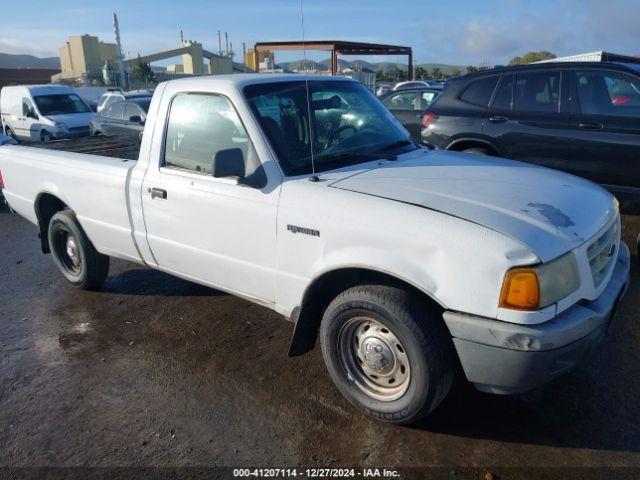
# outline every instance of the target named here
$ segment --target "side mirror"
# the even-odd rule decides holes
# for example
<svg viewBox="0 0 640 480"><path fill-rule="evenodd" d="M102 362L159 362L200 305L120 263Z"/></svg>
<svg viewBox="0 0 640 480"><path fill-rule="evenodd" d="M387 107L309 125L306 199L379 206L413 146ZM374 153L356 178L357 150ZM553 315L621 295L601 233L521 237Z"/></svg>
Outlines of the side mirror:
<svg viewBox="0 0 640 480"><path fill-rule="evenodd" d="M237 148L231 148L229 149L221 150L216 153L212 162L212 171L213 177L220 178L233 177L244 178L245 174L245 162L244 155L241 149Z"/></svg>
<svg viewBox="0 0 640 480"><path fill-rule="evenodd" d="M134 116L130 116L128 120L131 122L135 123L142 124L142 118L138 115L132 115Z"/></svg>

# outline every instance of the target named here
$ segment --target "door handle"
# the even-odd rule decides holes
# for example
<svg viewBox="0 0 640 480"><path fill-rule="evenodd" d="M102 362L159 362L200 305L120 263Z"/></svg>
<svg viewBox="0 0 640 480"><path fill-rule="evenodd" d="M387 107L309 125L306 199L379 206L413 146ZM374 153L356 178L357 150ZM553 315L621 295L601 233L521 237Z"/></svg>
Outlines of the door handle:
<svg viewBox="0 0 640 480"><path fill-rule="evenodd" d="M503 116L492 116L488 118L491 123L504 123L508 121L508 118Z"/></svg>
<svg viewBox="0 0 640 480"><path fill-rule="evenodd" d="M585 123L580 123L579 122L578 127L582 129L592 130L596 130L604 128L602 124L598 122L583 122Z"/></svg>
<svg viewBox="0 0 640 480"><path fill-rule="evenodd" d="M148 191L150 194L152 199L154 198L167 199L167 191L163 189L155 188L149 188Z"/></svg>

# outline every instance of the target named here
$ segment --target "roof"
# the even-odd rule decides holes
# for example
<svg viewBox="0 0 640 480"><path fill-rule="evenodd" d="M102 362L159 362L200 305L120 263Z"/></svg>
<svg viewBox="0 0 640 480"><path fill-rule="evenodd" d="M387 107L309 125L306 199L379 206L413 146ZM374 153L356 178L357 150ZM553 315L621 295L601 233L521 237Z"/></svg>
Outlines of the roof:
<svg viewBox="0 0 640 480"><path fill-rule="evenodd" d="M54 94L64 92L70 92L75 93L71 87L64 85L22 85L18 86L11 86L3 87L3 89L16 88L26 89L30 91L32 95Z"/></svg>
<svg viewBox="0 0 640 480"><path fill-rule="evenodd" d="M312 81L348 81L353 82L354 80L346 77L322 75L288 74L279 74L263 73L261 74L237 74L211 75L170 80L171 83L176 82L190 82L207 84L216 83L230 83L242 87L255 84L294 81L303 81L307 80Z"/></svg>
<svg viewBox="0 0 640 480"><path fill-rule="evenodd" d="M503 66L495 67L494 68L470 73L448 80L449 83L461 79L471 78L481 76L495 75L520 71L547 69L588 68L611 68L633 70L637 71L637 64L631 64L623 62L613 61L559 61L557 62L533 63L521 65Z"/></svg>

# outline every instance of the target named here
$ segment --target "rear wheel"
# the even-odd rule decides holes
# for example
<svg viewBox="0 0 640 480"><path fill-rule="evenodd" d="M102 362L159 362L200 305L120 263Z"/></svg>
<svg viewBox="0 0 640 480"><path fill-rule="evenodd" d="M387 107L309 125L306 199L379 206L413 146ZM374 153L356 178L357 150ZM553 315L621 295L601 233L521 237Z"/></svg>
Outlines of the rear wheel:
<svg viewBox="0 0 640 480"><path fill-rule="evenodd" d="M5 131L6 135L12 138L17 141L17 137L16 136L12 129L10 127L6 127Z"/></svg>
<svg viewBox="0 0 640 480"><path fill-rule="evenodd" d="M66 210L56 213L50 220L48 232L48 239L54 261L66 279L73 285L81 289L94 289L100 286L108 275L109 265L109 257L98 252L87 237L72 211Z"/></svg>
<svg viewBox="0 0 640 480"><path fill-rule="evenodd" d="M404 424L413 422L433 411L447 395L453 381L455 366L450 338L436 310L406 291L392 287L380 285L366 285L352 288L344 292L333 300L323 315L320 333L323 356L330 375L343 395L352 403L369 416L392 423Z"/></svg>

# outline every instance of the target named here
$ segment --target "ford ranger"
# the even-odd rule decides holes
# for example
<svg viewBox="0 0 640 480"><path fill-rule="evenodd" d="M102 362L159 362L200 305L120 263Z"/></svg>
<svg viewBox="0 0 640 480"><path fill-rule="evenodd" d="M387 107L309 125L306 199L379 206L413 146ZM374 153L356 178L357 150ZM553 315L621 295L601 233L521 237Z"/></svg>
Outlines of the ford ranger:
<svg viewBox="0 0 640 480"><path fill-rule="evenodd" d="M601 340L628 285L630 254L622 241L618 203L610 193L591 182L553 170L508 160L430 149L411 140L409 134L365 87L351 79L319 76L238 75L183 79L160 84L153 95L137 160L71 151L46 143L46 149L8 143L0 147L0 181L10 208L38 226L43 252L49 253L68 282L82 289L98 289L108 274L110 256L128 260L234 294L275 310L295 323L289 355L298 355L312 349L318 337L329 374L345 398L368 415L394 423L410 423L434 410L444 400L458 372L480 390L505 395L529 390L573 368L593 351Z"/></svg>

